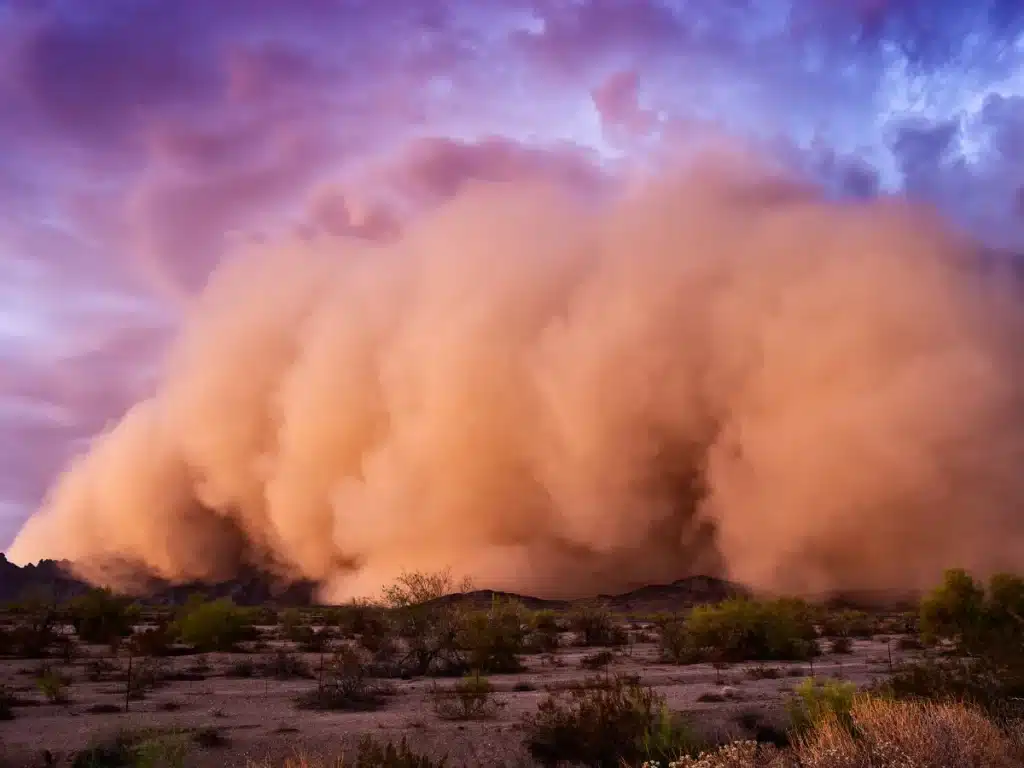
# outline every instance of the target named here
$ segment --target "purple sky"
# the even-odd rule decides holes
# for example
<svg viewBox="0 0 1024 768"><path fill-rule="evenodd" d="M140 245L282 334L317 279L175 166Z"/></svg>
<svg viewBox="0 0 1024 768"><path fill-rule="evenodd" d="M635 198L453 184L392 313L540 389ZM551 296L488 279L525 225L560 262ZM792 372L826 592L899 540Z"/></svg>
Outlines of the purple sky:
<svg viewBox="0 0 1024 768"><path fill-rule="evenodd" d="M932 202L998 247L1024 246L1024 7L1019 0L297 0L0 0L0 484L0 550L6 546L69 456L151 387L163 348L184 304L233 240L291 231L387 236L404 210L442 200L467 179L555 174L571 183L590 184L664 140L689 136L702 124L762 143L839 194L856 196L900 192Z"/></svg>

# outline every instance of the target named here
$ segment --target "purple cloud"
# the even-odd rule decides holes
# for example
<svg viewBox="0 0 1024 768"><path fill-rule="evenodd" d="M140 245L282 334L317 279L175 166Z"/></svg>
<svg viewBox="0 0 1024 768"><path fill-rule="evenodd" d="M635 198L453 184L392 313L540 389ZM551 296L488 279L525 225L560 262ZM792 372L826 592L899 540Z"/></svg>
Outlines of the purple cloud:
<svg viewBox="0 0 1024 768"><path fill-rule="evenodd" d="M1021 89L1024 7L1011 0L965 3L912 0L770 0L699 0L685 4L656 0L548 0L352 2L337 0L115 0L106 3L0 0L0 307L0 429L28 447L0 469L0 504L29 510L72 446L127 406L143 387L131 372L153 370L178 311L174 299L199 287L233 238L291 230L372 238L392 236L409 210L446 200L468 181L546 178L587 190L600 190L617 158L643 157L665 126L707 125L762 144L844 197L902 191L935 203L972 229L1007 247L1024 242L1024 93ZM50 425L58 412L75 426Z"/></svg>

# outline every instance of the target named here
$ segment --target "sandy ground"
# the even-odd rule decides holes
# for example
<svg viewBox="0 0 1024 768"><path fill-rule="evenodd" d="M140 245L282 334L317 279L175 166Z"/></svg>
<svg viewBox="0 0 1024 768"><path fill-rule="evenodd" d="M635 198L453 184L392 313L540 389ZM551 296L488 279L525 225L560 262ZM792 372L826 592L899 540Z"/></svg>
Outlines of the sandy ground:
<svg viewBox="0 0 1024 768"><path fill-rule="evenodd" d="M379 711L360 713L304 711L295 706L295 696L316 687L316 680L233 679L224 675L237 654L207 654L205 679L172 682L130 705L130 712L98 714L89 711L97 705L124 706L124 682L86 682L84 657L61 669L73 678L69 705L46 704L32 677L39 662L0 661L0 680L30 705L18 707L14 721L0 722L0 764L19 766L45 765L44 750L58 763L95 740L122 730L170 731L214 726L228 742L220 747L200 747L184 736L178 740L189 744L186 766L281 765L285 758L301 755L336 756L351 748L363 733L397 741L404 736L412 748L439 757L447 754L450 765L531 765L523 743L522 716L532 712L551 689L586 680L596 673L580 668L580 658L599 649L564 648L553 657L525 656L525 672L490 677L505 707L490 721L454 722L443 720L434 712L429 690L434 683L450 687L450 680L419 679L395 682L396 692ZM671 709L688 713L698 728L707 735L743 735L739 716L755 712L765 721L784 723L784 697L812 671L809 663L769 663L780 675L774 679L756 679L757 664L745 663L718 670L707 664L678 666L661 663L655 643L640 643L618 652L608 672L636 676L662 694ZM814 676L842 678L864 686L888 674L889 656L885 638L855 641L852 654L827 654L814 661ZM183 670L196 665L197 656L171 659L174 669ZM315 670L320 656L305 655L306 662ZM896 663L905 655L891 644ZM102 648L89 648L88 655L105 655Z"/></svg>

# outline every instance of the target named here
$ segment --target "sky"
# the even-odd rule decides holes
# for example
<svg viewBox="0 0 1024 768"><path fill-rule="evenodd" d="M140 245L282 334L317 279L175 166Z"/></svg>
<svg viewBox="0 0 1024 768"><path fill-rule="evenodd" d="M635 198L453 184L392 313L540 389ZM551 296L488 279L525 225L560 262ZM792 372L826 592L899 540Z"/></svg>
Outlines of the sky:
<svg viewBox="0 0 1024 768"><path fill-rule="evenodd" d="M727 135L759 147L843 198L904 194L936 207L994 248L1024 248L1024 4L1013 0L303 0L0 0L0 551L7 545L69 459L154 385L163 351L190 302L220 258L236 244L288 234L389 238L413 212L450 198L464 182L542 176L594 188L655 156L656 147L694 145L704 137Z"/></svg>

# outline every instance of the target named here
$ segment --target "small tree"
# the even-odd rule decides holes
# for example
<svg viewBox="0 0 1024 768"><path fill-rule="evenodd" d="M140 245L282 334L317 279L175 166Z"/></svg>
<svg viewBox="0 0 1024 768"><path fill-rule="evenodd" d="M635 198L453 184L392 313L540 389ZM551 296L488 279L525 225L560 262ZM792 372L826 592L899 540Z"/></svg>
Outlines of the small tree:
<svg viewBox="0 0 1024 768"><path fill-rule="evenodd" d="M944 574L943 583L922 600L920 607L920 623L922 638L929 644L945 641L952 642L959 652L971 654L981 650L985 644L986 626L986 606L984 589L963 569L951 569Z"/></svg>
<svg viewBox="0 0 1024 768"><path fill-rule="evenodd" d="M472 581L468 576L456 584L450 568L434 573L417 571L404 572L390 585L382 589L382 600L385 605L392 608L405 608L433 601L450 594L469 592L472 588Z"/></svg>

